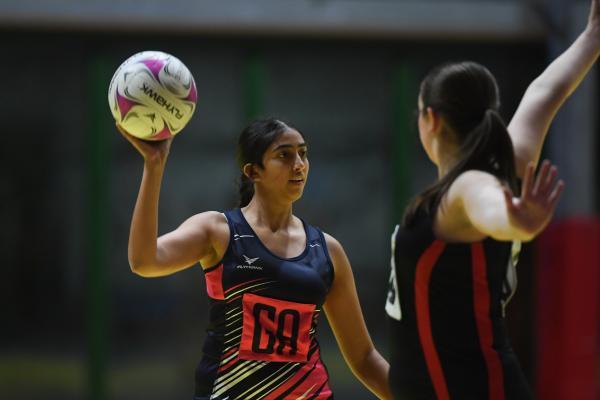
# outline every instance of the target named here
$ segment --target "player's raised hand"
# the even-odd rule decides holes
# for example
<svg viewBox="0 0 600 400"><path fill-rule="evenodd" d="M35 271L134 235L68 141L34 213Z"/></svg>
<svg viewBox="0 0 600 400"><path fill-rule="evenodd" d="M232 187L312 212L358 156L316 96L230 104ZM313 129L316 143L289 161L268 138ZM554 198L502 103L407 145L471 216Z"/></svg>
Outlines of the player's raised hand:
<svg viewBox="0 0 600 400"><path fill-rule="evenodd" d="M119 131L126 140L130 142L137 151L141 154L145 161L156 162L163 164L166 162L172 142L173 138L157 141L142 140L127 133L121 125L117 123L116 126Z"/></svg>
<svg viewBox="0 0 600 400"><path fill-rule="evenodd" d="M557 168L546 159L542 164L536 178L535 173L535 166L533 162L528 163L524 176L522 188L521 197L515 197L509 188L505 188L504 192L509 218L511 225L515 227L532 238L544 229L551 219L564 186L564 182L561 180L556 181L557 172Z"/></svg>

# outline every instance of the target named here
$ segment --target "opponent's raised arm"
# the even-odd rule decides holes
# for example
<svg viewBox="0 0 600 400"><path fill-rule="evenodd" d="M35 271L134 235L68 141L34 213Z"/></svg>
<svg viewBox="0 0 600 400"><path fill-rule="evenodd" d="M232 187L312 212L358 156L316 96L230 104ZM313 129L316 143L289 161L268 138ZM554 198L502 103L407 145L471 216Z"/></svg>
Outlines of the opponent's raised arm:
<svg viewBox="0 0 600 400"><path fill-rule="evenodd" d="M340 243L329 235L325 235L328 249L334 266L335 278L324 306L328 321L333 331L343 356L351 370L360 381L381 399L392 399L388 381L389 364L375 348L368 332L359 302L352 271L349 261Z"/></svg>
<svg viewBox="0 0 600 400"><path fill-rule="evenodd" d="M147 277L165 276L193 265L209 253L212 249L210 235L211 228L220 216L216 213L205 213L196 215L188 219L175 230L158 238L158 203L163 173L170 149L172 138L158 142L151 142L138 139L126 133L121 127L117 125L120 132L136 149L142 156L144 160L144 166L143 175L131 222L128 249L128 257L131 269L136 274Z"/></svg>
<svg viewBox="0 0 600 400"><path fill-rule="evenodd" d="M508 127L509 132L514 145L517 170L517 175L523 178L527 163L532 162L537 163L539 159L544 140L552 121L560 107L578 86L597 59L600 54L600 0L591 0L591 7L587 25L585 29L568 49L557 58L530 84L519 106Z"/></svg>

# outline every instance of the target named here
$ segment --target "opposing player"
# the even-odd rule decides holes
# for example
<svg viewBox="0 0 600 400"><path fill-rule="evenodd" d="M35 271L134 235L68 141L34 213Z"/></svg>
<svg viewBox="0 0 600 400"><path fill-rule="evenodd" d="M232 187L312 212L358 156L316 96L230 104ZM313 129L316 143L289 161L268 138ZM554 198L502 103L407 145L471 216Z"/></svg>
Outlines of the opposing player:
<svg viewBox="0 0 600 400"><path fill-rule="evenodd" d="M144 158L144 173L131 225L129 244L129 262L134 273L148 277L169 275L200 262L204 270L210 303L210 322L201 360L197 368L195 400L272 399L333 399L327 371L321 359L317 333L317 324L320 314L324 310L345 359L357 377L379 398L391 398L387 382L388 364L375 349L367 331L358 301L350 264L341 245L333 238L292 214L292 204L301 197L309 172L307 144L299 131L278 120L255 121L241 133L238 145L238 159L242 174L240 208L222 213L211 211L192 216L173 231L157 238L158 203L161 181L171 142L150 143L138 140L121 131Z"/></svg>
<svg viewBox="0 0 600 400"><path fill-rule="evenodd" d="M395 398L416 400L445 399L532 399L532 394L510 345L504 323L505 306L515 290L517 261L521 242L533 239L550 221L564 184L556 180L557 170L546 161L535 175L535 169L548 128L560 106L575 89L599 56L600 48L600 0L592 0L588 26L578 39L529 86L514 117L507 128L498 113L499 103L498 89L493 75L481 65L470 62L447 64L433 70L420 85L418 125L421 142L428 156L438 169L438 181L415 198L406 210L402 223L392 235L392 268L386 309L391 325L390 381Z"/></svg>

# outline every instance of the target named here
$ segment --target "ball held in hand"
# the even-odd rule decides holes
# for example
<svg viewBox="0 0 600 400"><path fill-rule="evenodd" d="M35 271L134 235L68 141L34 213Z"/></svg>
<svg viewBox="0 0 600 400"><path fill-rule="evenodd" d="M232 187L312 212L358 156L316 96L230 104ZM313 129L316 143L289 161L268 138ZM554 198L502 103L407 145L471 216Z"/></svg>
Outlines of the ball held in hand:
<svg viewBox="0 0 600 400"><path fill-rule="evenodd" d="M158 51L143 51L132 56L122 63L113 76L109 87L108 98L111 111L113 116L126 132L138 138L146 140L161 140L170 138L180 132L190 120L196 108L197 96L197 89L192 75L186 66L177 58L169 54Z"/></svg>

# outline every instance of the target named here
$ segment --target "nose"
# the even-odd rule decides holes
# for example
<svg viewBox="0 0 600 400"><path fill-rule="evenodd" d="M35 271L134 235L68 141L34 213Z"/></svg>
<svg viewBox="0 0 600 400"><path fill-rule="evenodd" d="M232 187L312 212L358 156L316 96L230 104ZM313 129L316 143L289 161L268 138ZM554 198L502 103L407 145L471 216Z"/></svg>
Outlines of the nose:
<svg viewBox="0 0 600 400"><path fill-rule="evenodd" d="M296 156L294 162L293 168L295 172L299 172L304 170L306 166L305 161L299 153L296 153Z"/></svg>

